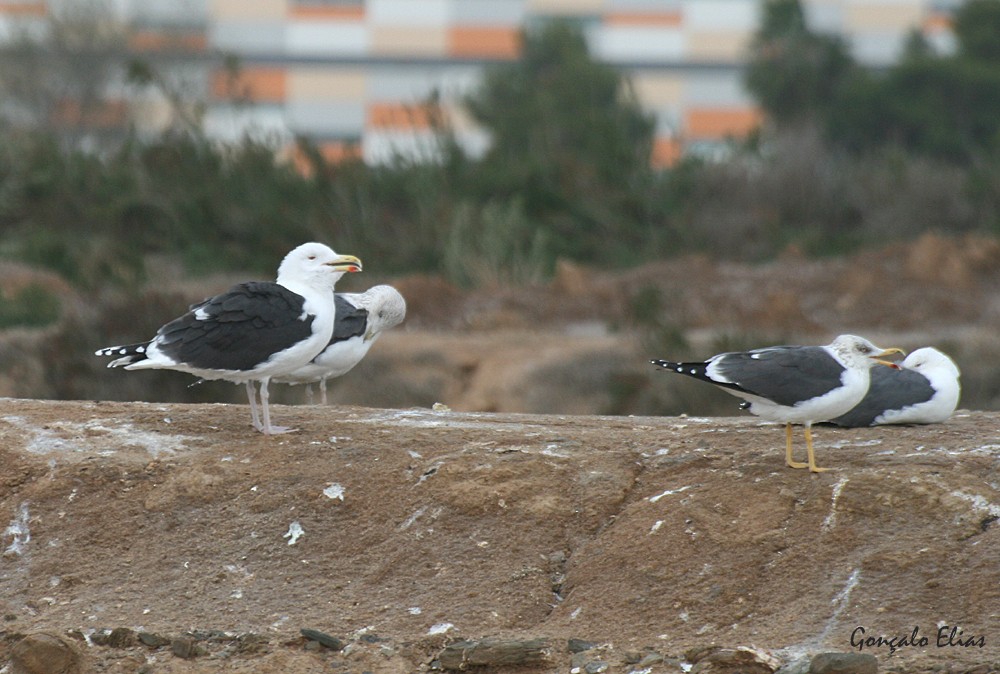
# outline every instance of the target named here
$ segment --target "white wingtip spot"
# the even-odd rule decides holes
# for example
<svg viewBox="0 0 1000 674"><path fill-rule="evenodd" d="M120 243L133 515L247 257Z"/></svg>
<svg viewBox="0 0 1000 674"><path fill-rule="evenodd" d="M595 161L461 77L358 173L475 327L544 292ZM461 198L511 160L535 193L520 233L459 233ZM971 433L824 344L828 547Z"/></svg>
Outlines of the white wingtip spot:
<svg viewBox="0 0 1000 674"><path fill-rule="evenodd" d="M146 349L147 348L143 346L139 346L136 350L137 353L145 353Z"/></svg>
<svg viewBox="0 0 1000 674"><path fill-rule="evenodd" d="M125 355L127 354L127 350L125 348L121 348L119 351L120 356L121 355Z"/></svg>

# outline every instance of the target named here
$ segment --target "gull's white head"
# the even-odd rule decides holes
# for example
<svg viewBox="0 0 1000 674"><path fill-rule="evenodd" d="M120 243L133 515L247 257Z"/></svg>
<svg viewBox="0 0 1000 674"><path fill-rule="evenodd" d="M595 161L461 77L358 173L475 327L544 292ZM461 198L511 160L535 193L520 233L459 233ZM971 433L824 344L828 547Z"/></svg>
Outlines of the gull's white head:
<svg viewBox="0 0 1000 674"><path fill-rule="evenodd" d="M938 372L957 379L960 375L960 370L951 358L933 347L925 347L912 351L900 364L901 368L914 370L926 376L931 372Z"/></svg>
<svg viewBox="0 0 1000 674"><path fill-rule="evenodd" d="M368 329L365 336L367 341L382 331L394 327L404 320L406 313L406 302L402 295L393 287L386 285L376 285L358 296L358 304L368 311Z"/></svg>
<svg viewBox="0 0 1000 674"><path fill-rule="evenodd" d="M282 285L299 284L318 290L332 290L344 273L361 271L362 265L359 259L351 255L339 255L326 245L315 242L301 244L287 254L278 268L277 282Z"/></svg>
<svg viewBox="0 0 1000 674"><path fill-rule="evenodd" d="M896 368L897 365L884 359L896 354L905 355L904 351L898 348L881 349L865 338L854 335L845 334L839 336L827 347L837 355L847 367L858 369L869 369L879 364Z"/></svg>

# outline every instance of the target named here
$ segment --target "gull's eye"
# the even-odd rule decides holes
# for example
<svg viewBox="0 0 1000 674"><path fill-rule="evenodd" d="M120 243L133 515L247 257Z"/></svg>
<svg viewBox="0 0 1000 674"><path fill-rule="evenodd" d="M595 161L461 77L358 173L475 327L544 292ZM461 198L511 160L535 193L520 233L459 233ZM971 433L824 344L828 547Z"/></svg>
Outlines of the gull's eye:
<svg viewBox="0 0 1000 674"><path fill-rule="evenodd" d="M316 259L316 255L309 255L308 258L310 260L314 260Z"/></svg>
<svg viewBox="0 0 1000 674"><path fill-rule="evenodd" d="M860 345L859 347L859 351L864 354L870 354L872 350L869 346L865 345Z"/></svg>

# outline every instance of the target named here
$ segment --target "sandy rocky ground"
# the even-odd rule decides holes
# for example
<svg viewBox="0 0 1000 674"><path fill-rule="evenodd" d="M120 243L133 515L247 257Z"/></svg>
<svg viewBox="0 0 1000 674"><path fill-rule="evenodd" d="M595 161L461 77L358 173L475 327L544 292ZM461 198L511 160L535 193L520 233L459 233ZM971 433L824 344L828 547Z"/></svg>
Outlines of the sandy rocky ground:
<svg viewBox="0 0 1000 674"><path fill-rule="evenodd" d="M1000 669L1000 479L998 413L962 412L945 424L925 428L817 429L818 456L832 471L816 475L783 467L781 429L749 418L565 416L454 412L449 410L276 406L276 416L302 430L270 439L250 431L246 406L59 402L2 399L0 403L0 513L10 520L0 539L0 660L5 672L205 673L210 672L416 672L463 666L459 642L485 640L495 648L465 653L466 668L484 660L494 672L769 672L790 664L802 671L819 652L855 653L851 636L928 637L927 645L867 646L882 672L985 672ZM336 638L332 649L302 635L303 628Z"/></svg>
<svg viewBox="0 0 1000 674"><path fill-rule="evenodd" d="M792 252L769 266L733 265L692 257L615 274L566 266L544 287L463 292L428 277L397 280L410 305L408 322L382 340L358 370L335 384L332 406L276 405L276 419L301 431L268 439L250 430L246 405L126 401L168 399L172 391L136 392L137 376L85 364L56 367L51 354L68 347L64 337L27 332L0 336L0 411L0 674L400 672L464 669L491 672L673 673L932 672L1000 672L1000 412L966 410L936 426L816 431L819 462L834 469L817 476L783 467L783 430L748 416L704 417L693 414L737 414L732 397L651 369L650 345L682 326L689 353L709 355L731 335L821 343L838 332L857 331L885 346L939 345L960 360L967 408L1000 409L1000 247L990 241L927 238L846 259L808 260ZM652 288L659 303L655 327L637 325L636 301ZM82 401L48 402L55 370ZM301 390L279 392L283 402L300 402ZM203 297L203 288L180 288L181 297ZM854 655L840 665L828 652ZM0 273L0 288L18 278Z"/></svg>

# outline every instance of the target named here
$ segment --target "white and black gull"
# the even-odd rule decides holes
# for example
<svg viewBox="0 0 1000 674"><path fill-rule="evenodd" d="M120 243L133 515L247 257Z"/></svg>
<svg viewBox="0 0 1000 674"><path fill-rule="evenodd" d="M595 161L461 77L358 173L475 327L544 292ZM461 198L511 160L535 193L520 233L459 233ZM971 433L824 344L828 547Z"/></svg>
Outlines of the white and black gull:
<svg viewBox="0 0 1000 674"><path fill-rule="evenodd" d="M344 375L356 366L366 355L371 347L383 332L402 323L406 314L406 302L402 295L390 285L377 285L361 293L335 293L336 319L332 336L326 348L309 362L291 373L273 378L275 383L306 384L308 400L312 400L311 383L319 382L322 405L327 403L327 380Z"/></svg>
<svg viewBox="0 0 1000 674"><path fill-rule="evenodd" d="M351 255L339 255L326 245L310 242L299 246L287 254L279 266L276 282L252 282L242 283L190 307L188 312L162 326L151 341L103 348L96 351L98 356L117 356L107 367L123 367L128 370L168 369L186 372L204 379L222 379L246 385L254 428L268 435L289 432L288 428L271 425L268 401L268 383L274 377L289 374L309 362L327 346L333 333L336 314L334 286L344 273L361 271L361 260ZM260 382L260 414L257 405L254 382Z"/></svg>
<svg viewBox="0 0 1000 674"><path fill-rule="evenodd" d="M899 365L899 369L877 368L871 372L871 382L865 397L855 407L845 414L830 420L834 424L844 427L860 427L891 424L927 424L943 422L948 419L957 407L960 396L960 370L951 358L932 346L913 350Z"/></svg>
<svg viewBox="0 0 1000 674"><path fill-rule="evenodd" d="M826 470L816 465L811 432L812 424L832 419L845 413L861 401L869 387L871 368L880 364L895 368L896 364L884 359L904 352L899 348L881 349L862 337L841 334L831 344L824 346L775 346L743 352L730 352L718 354L703 362L677 362L654 359L652 363L665 369L711 383L747 401L740 406L761 418L786 424L786 464L793 468L807 468L814 473ZM804 424L807 450L807 463L794 461L792 455L792 424Z"/></svg>

